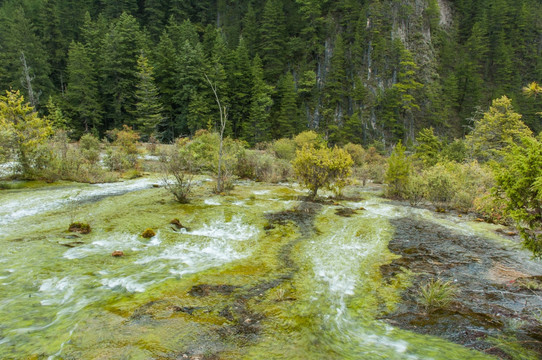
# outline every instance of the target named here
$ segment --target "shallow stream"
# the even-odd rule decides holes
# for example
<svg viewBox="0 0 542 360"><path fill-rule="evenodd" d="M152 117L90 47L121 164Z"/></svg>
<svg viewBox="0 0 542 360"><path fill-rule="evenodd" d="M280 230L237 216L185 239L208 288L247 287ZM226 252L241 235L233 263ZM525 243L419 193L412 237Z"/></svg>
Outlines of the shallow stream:
<svg viewBox="0 0 542 360"><path fill-rule="evenodd" d="M506 246L512 244L495 233L490 226L385 201L369 192L360 193L360 201L314 204L301 201L302 192L294 187L243 183L227 196L199 196L189 205L176 204L165 189L152 186L160 181L151 178L101 185L67 184L0 191L0 358L8 359L289 359L483 359L489 356L439 338L423 335L393 327L379 318L393 311L401 300L401 292L410 286L412 274L407 271L385 278L379 269L398 257L387 249L395 230L390 221L397 218L413 218L437 224L458 233L475 235ZM68 225L74 221L88 222L93 231L86 235L68 233ZM147 240L139 235L147 228L155 229L156 236ZM336 215L340 207L357 210L348 217ZM169 222L176 217L188 228L178 229ZM123 250L125 257L111 257L114 250Z"/></svg>

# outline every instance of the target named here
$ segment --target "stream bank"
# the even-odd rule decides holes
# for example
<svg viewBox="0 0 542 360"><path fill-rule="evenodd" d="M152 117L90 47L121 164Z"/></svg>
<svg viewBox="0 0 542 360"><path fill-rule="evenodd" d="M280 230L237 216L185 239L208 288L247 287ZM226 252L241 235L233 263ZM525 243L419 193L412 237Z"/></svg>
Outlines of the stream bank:
<svg viewBox="0 0 542 360"><path fill-rule="evenodd" d="M402 256L381 269L387 277L406 269L415 273L412 287L405 291L397 310L383 317L388 323L412 331L441 337L470 348L478 350L503 359L512 359L511 354L542 357L542 325L541 321L542 297L542 278L540 274L540 262L531 260L527 252L511 249L511 244L500 243L472 234L458 233L438 224L411 218L398 218L391 221L395 229L395 234L389 244L390 251ZM419 288L434 278L450 282L456 290L456 295L450 306L444 309L424 309L419 302Z"/></svg>

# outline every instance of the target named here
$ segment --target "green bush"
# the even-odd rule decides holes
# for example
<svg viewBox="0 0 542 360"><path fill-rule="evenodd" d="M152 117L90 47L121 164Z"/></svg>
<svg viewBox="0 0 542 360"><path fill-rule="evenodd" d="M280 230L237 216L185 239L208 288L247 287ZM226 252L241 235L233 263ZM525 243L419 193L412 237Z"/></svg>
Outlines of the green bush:
<svg viewBox="0 0 542 360"><path fill-rule="evenodd" d="M411 169L411 161L405 153L405 148L399 141L391 155L388 159L388 168L385 175L385 180L388 186L387 189L387 196L390 197L403 199L407 197L406 191L408 187L409 178Z"/></svg>
<svg viewBox="0 0 542 360"><path fill-rule="evenodd" d="M275 141L272 146L273 150L276 154L277 158L282 159L289 161L293 160L296 156L296 141L286 138L282 138Z"/></svg>
<svg viewBox="0 0 542 360"><path fill-rule="evenodd" d="M282 181L287 181L292 175L292 167L290 163L283 159L279 159L272 155L263 151L255 150L246 150L242 156L239 159L237 166L236 175L242 178L247 178L258 181L276 183Z"/></svg>
<svg viewBox="0 0 542 360"><path fill-rule="evenodd" d="M90 133L86 133L80 138L79 143L79 147L82 155L84 159L86 159L89 163L94 164L98 162L100 157L100 143L99 139Z"/></svg>
<svg viewBox="0 0 542 360"><path fill-rule="evenodd" d="M415 174L410 176L408 184L406 190L406 197L409 202L413 207L419 204L425 199L426 195L426 188L427 184L423 176Z"/></svg>
<svg viewBox="0 0 542 360"><path fill-rule="evenodd" d="M355 167L356 166L362 166L365 162L365 151L362 146L358 144L349 143L345 145L344 145L343 149L349 153L353 161Z"/></svg>
<svg viewBox="0 0 542 360"><path fill-rule="evenodd" d="M298 149L302 149L306 145L310 146L319 147L326 146L326 142L321 135L313 131L303 131L297 135L294 139L295 144Z"/></svg>
<svg viewBox="0 0 542 360"><path fill-rule="evenodd" d="M177 202L182 203L188 203L192 192L193 180L192 169L193 171L193 158L191 152L181 151L182 144L177 143L162 154L160 158L160 162L164 179L165 187L174 197Z"/></svg>
<svg viewBox="0 0 542 360"><path fill-rule="evenodd" d="M468 157L468 151L467 146L464 140L459 139L455 139L454 141L450 143L445 145L442 151L442 158L450 161L454 161L460 163L464 162Z"/></svg>
<svg viewBox="0 0 542 360"><path fill-rule="evenodd" d="M496 168L496 181L497 185L494 191L495 198L503 201L506 207L506 211L515 222L520 232L525 246L537 257L542 257L542 139L542 134L537 138L525 136L521 139L521 145L512 145L504 156L504 163Z"/></svg>
<svg viewBox="0 0 542 360"><path fill-rule="evenodd" d="M99 159L99 153L95 153L87 148L81 148L80 144L70 144L65 131L57 131L54 137L50 139L47 143L42 145L40 152L42 155L39 160L36 175L39 178L49 182L53 182L59 180L67 180L81 182L94 183L111 182L117 180L116 175L103 169L97 159Z"/></svg>
<svg viewBox="0 0 542 360"><path fill-rule="evenodd" d="M448 208L457 190L453 173L450 170L445 164L440 163L423 172L423 176L425 180L426 188L426 198L438 209L443 209Z"/></svg>
<svg viewBox="0 0 542 360"><path fill-rule="evenodd" d="M190 157L193 171L198 172L207 172L218 175L218 158L220 139L219 134L203 130L198 130L191 141L187 139L177 140L180 148L180 153ZM239 159L243 158L245 151L246 143L226 137L223 141L222 174L222 180L226 190L233 188L233 179L234 175L237 171Z"/></svg>
<svg viewBox="0 0 542 360"><path fill-rule="evenodd" d="M298 151L295 160L292 162L294 171L297 177L304 186L311 190L311 197L315 198L319 188L324 187L328 188L340 193L341 188L346 184L346 180L350 173L353 162L349 154L342 149L335 147L332 150L326 147L318 148L306 145L302 149Z"/></svg>
<svg viewBox="0 0 542 360"><path fill-rule="evenodd" d="M123 130L114 130L109 132L108 136L114 139L112 146L108 147L104 161L107 167L112 171L125 171L131 169L139 169L139 152L138 147L139 135L131 128L123 124Z"/></svg>

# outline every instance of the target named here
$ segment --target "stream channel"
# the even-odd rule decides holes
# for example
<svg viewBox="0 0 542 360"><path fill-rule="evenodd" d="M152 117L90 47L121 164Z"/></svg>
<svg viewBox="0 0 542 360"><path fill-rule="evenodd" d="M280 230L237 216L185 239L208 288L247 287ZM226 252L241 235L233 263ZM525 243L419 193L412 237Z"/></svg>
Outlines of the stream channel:
<svg viewBox="0 0 542 360"><path fill-rule="evenodd" d="M0 359L456 359L510 358L490 338L503 340L509 334L522 343L536 343L540 332L534 320L535 310L542 308L539 288L505 288L518 278L540 279L542 264L532 261L511 237L496 233L497 226L470 221L455 214L442 214L381 199L373 189L352 188L350 200L314 202L303 201L304 192L293 185L273 185L242 182L227 196L216 196L205 190L189 204L176 204L164 188L153 186L159 179L145 178L112 184L86 185L70 183L0 191ZM459 283L473 281L477 288L460 287L462 297L447 311L427 314L414 301L421 280L438 277ZM67 232L71 221L88 222L93 232L85 235ZM476 299L476 292L512 293L512 296ZM438 249L448 249L447 242L455 247L445 256L459 256L443 264ZM155 229L157 235L147 240L139 235L147 228ZM537 343L524 358L536 358ZM492 316L499 311L509 318L497 321ZM176 218L187 228L179 228L169 223ZM124 257L111 257L114 250L124 251Z"/></svg>

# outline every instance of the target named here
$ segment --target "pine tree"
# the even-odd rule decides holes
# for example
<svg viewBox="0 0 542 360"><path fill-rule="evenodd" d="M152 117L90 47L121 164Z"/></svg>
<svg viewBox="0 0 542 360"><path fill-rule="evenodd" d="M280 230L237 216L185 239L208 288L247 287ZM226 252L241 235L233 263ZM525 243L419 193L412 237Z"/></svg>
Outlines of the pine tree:
<svg viewBox="0 0 542 360"><path fill-rule="evenodd" d="M247 11L243 19L242 37L244 40L250 56L253 57L255 56L258 45L259 36L258 25L255 11L251 3L249 3Z"/></svg>
<svg viewBox="0 0 542 360"><path fill-rule="evenodd" d="M277 95L278 95L276 118L274 126L272 130L275 138L289 137L299 132L302 128L298 111L297 102L297 97L293 75L290 72L280 78L278 84Z"/></svg>
<svg viewBox="0 0 542 360"><path fill-rule="evenodd" d="M136 19L127 13L123 13L107 35L103 49L104 54L102 76L102 91L106 97L105 109L107 127L117 127L123 124L129 125L133 123L133 119L131 115L135 109L136 98L135 97L135 89L138 81L137 76L137 57L143 46L143 39L138 26Z"/></svg>
<svg viewBox="0 0 542 360"><path fill-rule="evenodd" d="M173 43L169 37L168 32L164 30L154 54L154 61L156 65L155 70L155 82L160 92L163 105L163 120L158 126L159 137L165 141L171 141L181 134L181 130L176 121L178 114L179 106L176 98L176 94L179 89L177 79L177 68L179 61L179 56L175 50Z"/></svg>
<svg viewBox="0 0 542 360"><path fill-rule="evenodd" d="M321 126L332 142L335 144L340 136L339 129L343 124L343 120L348 110L348 81L346 74L345 50L342 36L339 34L335 41L335 48L330 63L330 69L324 90L324 112L323 110L324 122Z"/></svg>
<svg viewBox="0 0 542 360"><path fill-rule="evenodd" d="M252 87L250 93L250 106L248 120L242 124L242 138L252 145L269 140L270 127L269 120L269 110L273 103L270 95L272 91L272 87L266 84L263 75L263 66L260 59L257 55L253 60L251 69L252 81Z"/></svg>
<svg viewBox="0 0 542 360"><path fill-rule="evenodd" d="M47 0L44 4L43 16L41 26L41 36L43 45L45 50L49 56L49 61L52 72L52 79L56 88L62 90L64 80L62 73L66 64L67 45L60 27L59 12L56 0Z"/></svg>
<svg viewBox="0 0 542 360"><path fill-rule="evenodd" d="M211 99L207 95L209 91L204 81L204 75L208 69L205 65L203 50L199 42L194 48L187 39L181 51L177 67L177 91L174 96L174 100L178 107L175 120L177 128L181 131L178 135L183 135L194 134L197 129L207 128L211 116ZM205 96L202 93L208 92Z"/></svg>
<svg viewBox="0 0 542 360"><path fill-rule="evenodd" d="M139 81L137 85L136 96L137 101L135 105L135 111L133 114L136 118L135 122L136 126L135 129L140 132L144 140L147 139L156 132L158 125L163 119L161 112L163 110L159 100L159 96L158 91L154 83L153 72L153 68L149 63L147 58L144 54L140 54L138 58L137 65L138 71L137 76Z"/></svg>
<svg viewBox="0 0 542 360"><path fill-rule="evenodd" d="M261 40L259 54L261 55L264 66L264 72L266 80L273 82L277 80L284 70L285 52L286 40L286 31L284 13L281 0L267 0L263 11L262 20L260 31L260 36Z"/></svg>
<svg viewBox="0 0 542 360"><path fill-rule="evenodd" d="M166 14L168 2L167 0L146 0L144 6L144 14L145 26L149 31L153 39L158 39L162 31L167 20Z"/></svg>
<svg viewBox="0 0 542 360"><path fill-rule="evenodd" d="M3 50L0 53L0 63L2 67L0 71L0 83L6 88L22 89L27 99L33 101L32 105L35 106L39 105L40 96L46 100L51 92L53 87L50 78L51 70L48 60L48 55L31 22L27 17L23 8L19 6L9 18L3 18L1 22L3 40L1 45Z"/></svg>
<svg viewBox="0 0 542 360"><path fill-rule="evenodd" d="M69 105L72 121L71 127L77 131L77 137L83 132L87 132L100 129L101 125L101 106L98 100L98 89L97 76L93 62L86 47L80 43L72 42L69 49L67 70L68 78L68 85L66 93L66 99Z"/></svg>
<svg viewBox="0 0 542 360"><path fill-rule="evenodd" d="M229 111L229 122L231 123L232 135L236 138L240 137L243 127L243 123L247 121L249 115L251 99L250 100L251 84L251 64L248 51L242 38L237 48L233 53L231 69L228 69L228 84L229 102L230 106Z"/></svg>

